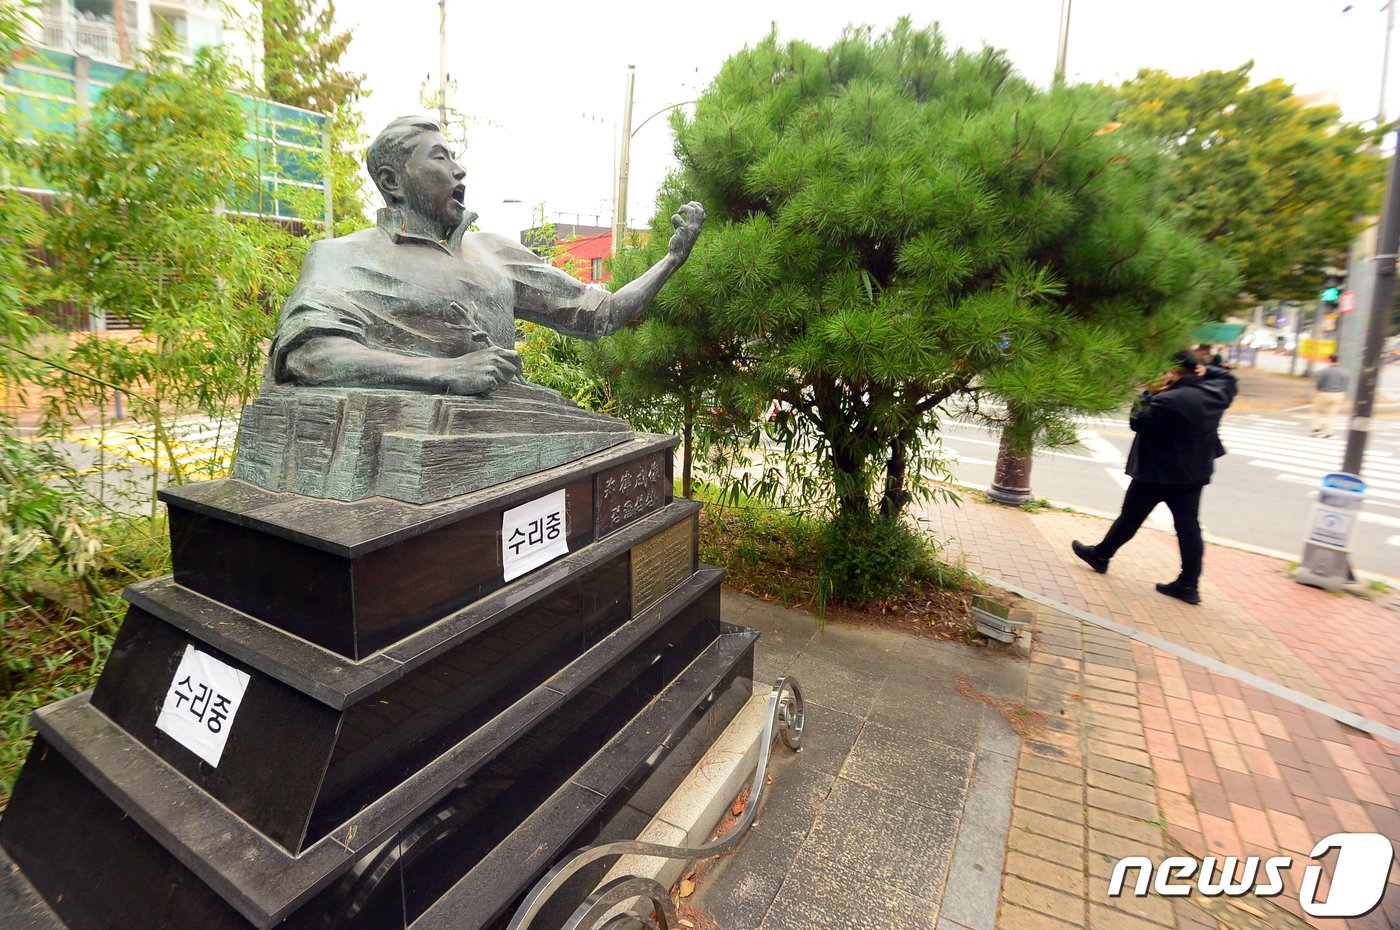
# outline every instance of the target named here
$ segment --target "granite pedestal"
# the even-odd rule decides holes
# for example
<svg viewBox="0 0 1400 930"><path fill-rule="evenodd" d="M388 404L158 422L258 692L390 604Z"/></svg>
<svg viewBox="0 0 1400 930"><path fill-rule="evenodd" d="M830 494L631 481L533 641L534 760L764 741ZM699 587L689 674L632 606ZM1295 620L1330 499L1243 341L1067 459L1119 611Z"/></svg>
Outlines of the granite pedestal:
<svg viewBox="0 0 1400 930"><path fill-rule="evenodd" d="M20 871L0 870L0 925L8 918L71 928L338 928L484 930L503 924L520 895L561 855L582 844L634 836L752 692L752 647L757 634L720 621L720 571L697 563L697 504L671 499L671 438L638 434L576 462L428 505L373 498L350 502L316 499L228 479L168 489L174 574L129 588L129 613L96 689L49 706L34 716L39 733L0 828L0 846ZM159 723L190 649L247 677L236 714L218 722L225 740L215 765ZM567 552L511 581L501 539L504 514L563 490Z"/></svg>

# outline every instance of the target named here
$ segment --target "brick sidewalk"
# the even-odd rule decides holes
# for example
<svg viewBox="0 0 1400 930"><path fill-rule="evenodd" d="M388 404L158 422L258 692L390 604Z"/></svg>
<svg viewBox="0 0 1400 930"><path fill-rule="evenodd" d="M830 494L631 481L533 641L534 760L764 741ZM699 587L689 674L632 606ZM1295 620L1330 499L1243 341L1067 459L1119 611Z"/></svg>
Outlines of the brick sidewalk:
<svg viewBox="0 0 1400 930"><path fill-rule="evenodd" d="M1400 842L1400 745L1341 724L1291 699L1213 671L1175 652L1145 644L1062 611L1038 608L1027 703L1048 716L1045 734L1023 746L998 926L1010 930L1140 927L1202 928L1303 926L1297 885L1313 843L1332 832L1378 832ZM1300 586L1285 577L1285 565L1272 558L1217 546L1208 547L1200 608L1157 595L1152 583L1172 579L1179 563L1174 536L1145 528L1116 557L1108 575L1097 575L1071 555L1070 540L1098 541L1107 525L1100 519L1058 511L1038 514L967 501L960 507L929 508L922 517L951 557L964 556L969 568L1072 608L1140 631L1384 725L1400 728L1400 615L1375 603ZM1155 861L1182 850L1191 856L1293 855L1296 865L1284 874L1287 890L1274 899L1108 898L1105 892L1113 864L1123 855L1147 855ZM1400 866L1395 866L1381 907L1352 921L1312 919L1316 927L1400 928Z"/></svg>

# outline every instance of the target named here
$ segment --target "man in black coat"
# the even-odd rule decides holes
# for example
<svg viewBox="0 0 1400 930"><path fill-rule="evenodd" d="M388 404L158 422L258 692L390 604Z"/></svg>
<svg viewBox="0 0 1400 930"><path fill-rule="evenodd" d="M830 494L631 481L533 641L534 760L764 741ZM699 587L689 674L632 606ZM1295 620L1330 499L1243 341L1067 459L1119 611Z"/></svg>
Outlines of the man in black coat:
<svg viewBox="0 0 1400 930"><path fill-rule="evenodd" d="M1131 539L1157 504L1165 502L1172 513L1182 562L1180 575L1170 583L1157 583L1157 591L1190 604L1200 604L1198 585L1202 567L1204 547L1198 517L1201 493L1213 473L1214 460L1226 452L1217 435L1220 419L1235 397L1237 384L1234 374L1223 368L1203 366L1193 352L1183 351L1174 355L1175 369L1167 375L1168 385L1157 393L1146 392L1130 417L1130 425L1136 434L1127 460L1126 473L1132 477L1120 514L1100 543L1091 547L1074 540L1072 550L1098 573L1105 573L1114 554Z"/></svg>

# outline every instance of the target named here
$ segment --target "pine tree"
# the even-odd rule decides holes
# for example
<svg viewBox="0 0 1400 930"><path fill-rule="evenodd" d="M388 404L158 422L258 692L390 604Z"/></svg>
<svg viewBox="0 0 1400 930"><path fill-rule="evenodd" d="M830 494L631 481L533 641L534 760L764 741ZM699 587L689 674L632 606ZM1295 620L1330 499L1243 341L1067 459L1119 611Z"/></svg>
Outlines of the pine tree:
<svg viewBox="0 0 1400 930"><path fill-rule="evenodd" d="M869 28L850 29L827 50L770 36L729 59L690 115L672 118L681 170L659 197L650 247L615 263L618 283L636 275L665 246L669 215L687 198L702 201L710 218L695 251L641 325L606 348L638 387L652 379L656 397L682 398L690 386L705 388L712 400L697 405L731 416L731 446L754 442L765 401L776 400L783 414L769 427L785 449L756 489L809 495L823 487L845 517L897 517L936 465L938 405L960 395L999 423L1010 419L1017 442L1064 443L1072 438L1071 414L1108 410L1122 401L1137 379L1158 366L1231 273L1222 259L1173 221L1157 150L1112 129L1113 95L1088 86L1040 91L1018 76L1000 51L950 51L936 26L919 30L904 20L877 38ZM745 403L715 404L742 394Z"/></svg>

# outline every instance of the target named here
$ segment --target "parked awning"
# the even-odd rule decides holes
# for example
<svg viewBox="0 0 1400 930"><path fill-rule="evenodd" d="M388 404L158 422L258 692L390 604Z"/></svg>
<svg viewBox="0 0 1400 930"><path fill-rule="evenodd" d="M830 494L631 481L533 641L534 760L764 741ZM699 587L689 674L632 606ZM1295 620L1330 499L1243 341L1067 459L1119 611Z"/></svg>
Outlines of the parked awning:
<svg viewBox="0 0 1400 930"><path fill-rule="evenodd" d="M1236 341L1246 328L1246 324L1220 323L1205 323L1197 329L1192 338L1193 344L1230 344Z"/></svg>

